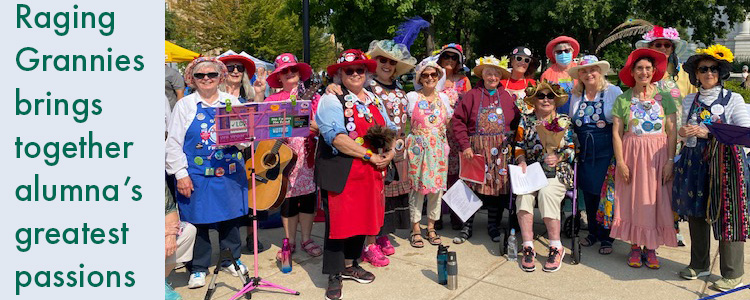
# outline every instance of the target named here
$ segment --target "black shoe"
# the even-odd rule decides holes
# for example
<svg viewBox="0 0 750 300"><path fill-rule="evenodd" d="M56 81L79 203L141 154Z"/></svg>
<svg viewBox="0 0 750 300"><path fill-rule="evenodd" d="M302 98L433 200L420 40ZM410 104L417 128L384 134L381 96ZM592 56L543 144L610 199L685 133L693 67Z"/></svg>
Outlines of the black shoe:
<svg viewBox="0 0 750 300"><path fill-rule="evenodd" d="M500 242L501 234L500 230L495 226L488 225L488 234L493 242Z"/></svg>
<svg viewBox="0 0 750 300"><path fill-rule="evenodd" d="M342 279L341 275L333 275L329 276L328 285L326 289L325 298L327 300L337 300L342 299L343 294L342 291Z"/></svg>
<svg viewBox="0 0 750 300"><path fill-rule="evenodd" d="M253 239L251 238L247 238L246 241L246 247L250 253L253 253L254 251ZM266 250L266 249L259 239L258 244L258 253L260 253Z"/></svg>
<svg viewBox="0 0 750 300"><path fill-rule="evenodd" d="M375 275L365 270L357 264L355 264L350 267L345 268L341 274L341 278L346 279L350 279L358 282L359 283L368 284L375 280Z"/></svg>
<svg viewBox="0 0 750 300"><path fill-rule="evenodd" d="M443 223L442 219L438 219L440 220L436 220L434 224L434 229L437 230L442 230L443 228Z"/></svg>

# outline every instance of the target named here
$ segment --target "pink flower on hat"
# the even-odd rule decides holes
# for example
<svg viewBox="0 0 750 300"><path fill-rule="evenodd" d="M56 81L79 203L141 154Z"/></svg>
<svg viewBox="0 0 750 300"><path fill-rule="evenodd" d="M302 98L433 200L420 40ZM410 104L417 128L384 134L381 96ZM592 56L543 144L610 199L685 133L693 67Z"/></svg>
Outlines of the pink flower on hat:
<svg viewBox="0 0 750 300"><path fill-rule="evenodd" d="M660 26L654 26L654 28L645 34L643 35L643 39L649 41L653 41L657 39L666 39L675 40L680 39L679 33L676 29L671 27L667 28L664 28Z"/></svg>

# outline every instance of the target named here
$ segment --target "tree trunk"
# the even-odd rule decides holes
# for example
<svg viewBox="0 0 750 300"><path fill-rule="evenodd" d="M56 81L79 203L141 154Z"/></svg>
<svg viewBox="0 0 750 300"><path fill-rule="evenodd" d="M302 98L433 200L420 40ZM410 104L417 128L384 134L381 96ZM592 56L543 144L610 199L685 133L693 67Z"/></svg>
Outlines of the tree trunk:
<svg viewBox="0 0 750 300"><path fill-rule="evenodd" d="M434 38L435 34L434 23L434 15L430 14L427 21L431 24L430 25L427 30L426 43L427 56L428 55L430 55L435 49L435 43Z"/></svg>

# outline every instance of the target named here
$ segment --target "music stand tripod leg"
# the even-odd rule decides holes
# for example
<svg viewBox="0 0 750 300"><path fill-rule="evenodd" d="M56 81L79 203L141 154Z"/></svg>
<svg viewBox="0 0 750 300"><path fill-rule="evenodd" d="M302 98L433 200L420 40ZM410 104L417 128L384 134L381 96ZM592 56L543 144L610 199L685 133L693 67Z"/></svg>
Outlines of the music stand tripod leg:
<svg viewBox="0 0 750 300"><path fill-rule="evenodd" d="M243 274L239 266L233 256L232 251L228 248L220 250L220 254L210 282L204 300L210 300L214 294L216 286L215 282L222 267L221 265L223 261L227 260L231 261L235 270L238 274L243 287L247 284L250 280L247 274ZM246 298L250 299L249 295L246 294Z"/></svg>

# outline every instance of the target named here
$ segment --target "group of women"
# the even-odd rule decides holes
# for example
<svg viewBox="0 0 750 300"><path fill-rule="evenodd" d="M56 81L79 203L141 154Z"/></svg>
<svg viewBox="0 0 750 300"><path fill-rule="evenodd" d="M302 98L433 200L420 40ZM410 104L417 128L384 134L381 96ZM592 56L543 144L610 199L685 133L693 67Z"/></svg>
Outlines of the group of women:
<svg viewBox="0 0 750 300"><path fill-rule="evenodd" d="M629 89L623 91L606 80L611 65L590 54L578 59L578 41L564 35L549 42L545 54L553 64L537 83L533 78L539 62L526 47L515 47L507 57L481 56L472 71L480 79L473 88L463 72L465 58L460 44L450 44L418 63L405 45L388 40L372 41L367 53L355 49L345 50L327 70L333 81L322 97L314 96L310 136L285 140L298 156L282 211L285 233L295 251L297 225L303 229L301 248L311 256L323 256L323 273L329 275L325 299L341 299L344 278L368 284L376 277L360 265L359 260L377 267L386 266L395 250L388 237L398 229L410 229L409 244L417 248L444 243L436 232L442 225L442 194L458 180L460 160L482 156L486 166L484 183L466 182L488 209L487 231L493 241L500 242L500 221L505 208L510 208L511 226L520 228L523 243L520 267L526 272L534 271L533 214L537 205L549 235L549 253L542 269L548 272L558 271L565 253L560 237L561 203L576 181L585 203L590 234L580 242L586 247L600 243L599 254L610 255L614 238L632 243L627 265L634 267L660 268L655 250L661 245L678 246L674 213L689 220L691 240L691 264L679 273L686 280L708 275L710 227L720 243L722 279L713 285L724 291L738 286L744 267L742 244L748 236L748 168L743 147L720 144L703 125L715 122L750 127L750 119L741 96L723 88L732 60L731 52L719 45L700 50L681 66L674 55L683 45L674 29L656 27L644 37L619 73L619 78ZM167 144L167 172L177 177L177 200L182 220L195 224L197 231L189 288L203 287L211 253L208 230L217 228L222 248L230 248L237 260L240 256L239 226L247 225L242 219L247 213L247 179L244 171L242 144L228 148L216 147L212 109L227 99L239 103L238 97L252 88L255 101L261 101L265 84L282 90L264 100L268 101L288 100L305 91L301 82L310 78L311 68L288 53L276 58L276 70L262 83L242 87L230 79L253 68L252 61L238 57L221 59L199 58L187 67L185 79L197 91L177 102L169 129ZM517 164L524 173L532 163L540 163L549 183L534 193L511 196L508 165ZM322 249L309 238L319 192L325 219L325 240ZM464 222L452 215L451 226L460 232L452 241L461 244L473 236L473 216ZM414 91L406 93L397 78L415 68ZM427 226L425 235L420 224L426 202ZM393 143L378 143L378 136L393 136ZM239 276L232 267L225 270ZM317 149L311 147L318 136Z"/></svg>

